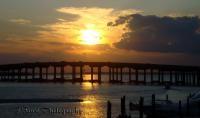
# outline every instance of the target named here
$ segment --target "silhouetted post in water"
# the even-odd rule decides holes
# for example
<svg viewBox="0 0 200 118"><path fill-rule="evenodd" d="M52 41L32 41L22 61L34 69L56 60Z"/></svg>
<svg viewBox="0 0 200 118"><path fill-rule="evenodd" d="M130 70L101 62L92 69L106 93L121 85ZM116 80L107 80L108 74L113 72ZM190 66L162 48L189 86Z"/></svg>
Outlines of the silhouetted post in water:
<svg viewBox="0 0 200 118"><path fill-rule="evenodd" d="M166 101L170 100L169 99L168 93L166 96Z"/></svg>
<svg viewBox="0 0 200 118"><path fill-rule="evenodd" d="M129 66L129 82L131 82L131 68Z"/></svg>
<svg viewBox="0 0 200 118"><path fill-rule="evenodd" d="M200 102L198 102L198 114L200 118Z"/></svg>
<svg viewBox="0 0 200 118"><path fill-rule="evenodd" d="M151 69L150 71L151 81L151 85L153 82L153 69Z"/></svg>
<svg viewBox="0 0 200 118"><path fill-rule="evenodd" d="M74 66L72 66L72 80L75 81L76 77L76 67Z"/></svg>
<svg viewBox="0 0 200 118"><path fill-rule="evenodd" d="M101 83L101 67L99 65L98 70L98 82Z"/></svg>
<svg viewBox="0 0 200 118"><path fill-rule="evenodd" d="M111 82L111 67L109 67L109 82Z"/></svg>
<svg viewBox="0 0 200 118"><path fill-rule="evenodd" d="M123 68L121 66L120 71L120 81L122 84L123 80Z"/></svg>
<svg viewBox="0 0 200 118"><path fill-rule="evenodd" d="M144 69L144 84L146 84L146 69Z"/></svg>
<svg viewBox="0 0 200 118"><path fill-rule="evenodd" d="M155 116L155 112L156 114L155 110L156 112L155 99L155 94L152 94L152 118L156 117Z"/></svg>
<svg viewBox="0 0 200 118"><path fill-rule="evenodd" d="M46 67L46 80L48 80L48 67Z"/></svg>
<svg viewBox="0 0 200 118"><path fill-rule="evenodd" d="M139 109L139 113L140 111L139 115L140 113L139 118L143 118L143 109L144 111L143 107L144 103L144 98L142 97L140 97L139 106L140 104Z"/></svg>
<svg viewBox="0 0 200 118"><path fill-rule="evenodd" d="M93 74L93 66L91 66L91 80L93 83L94 78L93 77L94 72Z"/></svg>
<svg viewBox="0 0 200 118"><path fill-rule="evenodd" d="M190 106L189 95L187 98L186 111L186 115L189 116L190 114Z"/></svg>
<svg viewBox="0 0 200 118"><path fill-rule="evenodd" d="M183 118L182 111L182 105L180 100L179 102L179 118Z"/></svg>
<svg viewBox="0 0 200 118"><path fill-rule="evenodd" d="M138 83L138 69L135 70L135 75L136 81L135 81L137 85Z"/></svg>
<svg viewBox="0 0 200 118"><path fill-rule="evenodd" d="M107 103L107 118L111 118L111 102L109 100Z"/></svg>
<svg viewBox="0 0 200 118"><path fill-rule="evenodd" d="M126 109L125 102L126 104L125 100L125 96L124 95L121 99L121 114L122 118L126 116Z"/></svg>
<svg viewBox="0 0 200 118"><path fill-rule="evenodd" d="M54 66L54 80L56 80L56 76L57 72L56 70L56 66Z"/></svg>

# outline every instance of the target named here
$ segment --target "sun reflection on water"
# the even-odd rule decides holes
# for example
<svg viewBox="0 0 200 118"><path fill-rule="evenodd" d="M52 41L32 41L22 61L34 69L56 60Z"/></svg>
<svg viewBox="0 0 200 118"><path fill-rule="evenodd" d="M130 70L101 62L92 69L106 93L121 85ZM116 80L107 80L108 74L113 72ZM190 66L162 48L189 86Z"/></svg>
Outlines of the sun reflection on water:
<svg viewBox="0 0 200 118"><path fill-rule="evenodd" d="M104 116L104 112L106 112L105 109L101 109L103 108L102 105L104 105L100 102L98 102L97 98L101 96L91 95L87 95L81 99L84 99L84 102L80 103L79 109L80 107L82 114L81 113L81 118L103 118Z"/></svg>
<svg viewBox="0 0 200 118"><path fill-rule="evenodd" d="M99 100L103 97L99 95L101 94L97 94L97 89L99 85L98 83L93 83L93 84L89 82L88 82L81 84L81 89L85 91L86 91L86 93L85 94L81 96L81 100L82 98L84 102L81 102L79 107L81 110L82 111L81 118L103 118L104 116L104 112L106 112L105 109L101 109L105 107L102 107L102 105L105 105ZM89 91L89 92L87 95L87 91ZM92 94L91 92L92 90Z"/></svg>
<svg viewBox="0 0 200 118"><path fill-rule="evenodd" d="M95 91L98 87L98 83L94 83L86 82L81 84L81 89L84 90L91 90Z"/></svg>

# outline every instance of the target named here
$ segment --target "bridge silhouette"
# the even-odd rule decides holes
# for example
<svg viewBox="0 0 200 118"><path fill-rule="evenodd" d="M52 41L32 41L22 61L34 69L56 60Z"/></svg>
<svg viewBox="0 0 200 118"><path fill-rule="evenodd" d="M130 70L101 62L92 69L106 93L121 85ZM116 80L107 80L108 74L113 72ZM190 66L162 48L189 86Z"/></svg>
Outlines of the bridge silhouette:
<svg viewBox="0 0 200 118"><path fill-rule="evenodd" d="M85 82L87 81L92 83L95 82L102 83L102 68L107 66L108 70L107 72L109 77L108 83L126 83L141 84L145 85L149 84L164 85L168 84L172 85L193 86L200 86L200 67L196 66L169 65L156 64L134 63L109 62L68 62L63 61L59 62L42 62L28 63L10 64L0 65L0 82L73 82L71 83L78 82ZM90 80L84 80L83 77L84 73L83 70L85 66L90 66L90 72L91 76ZM65 75L68 71L64 68L68 66L72 67L71 78L66 80ZM94 73L95 75L94 69L97 69L97 74L98 79L94 79ZM128 75L128 81L125 81L124 75ZM49 75L53 75L53 79L49 79ZM147 75L151 76L150 77L149 81L147 81ZM49 71L49 68L53 68L52 72ZM79 74L79 77L76 75ZM142 80L141 78L142 75Z"/></svg>

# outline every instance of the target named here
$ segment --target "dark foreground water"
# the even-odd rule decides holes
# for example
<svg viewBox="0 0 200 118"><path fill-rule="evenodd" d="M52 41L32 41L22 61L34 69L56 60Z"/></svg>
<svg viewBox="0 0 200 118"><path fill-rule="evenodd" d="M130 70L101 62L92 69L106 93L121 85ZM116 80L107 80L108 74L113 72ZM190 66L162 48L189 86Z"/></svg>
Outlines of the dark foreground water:
<svg viewBox="0 0 200 118"><path fill-rule="evenodd" d="M110 100L112 103L112 114L115 118L120 112L120 97L126 94L127 106L127 110L129 101L133 102L138 101L139 97L141 96L145 97L145 102L149 102L151 98L151 94L155 93L157 98L164 99L166 94L168 94L170 100L177 101L185 98L189 93L197 91L200 88L194 87L173 87L169 90L165 90L163 86L146 86L124 85L114 85L104 83L100 85L98 84L85 83L79 84L80 83L75 84L67 83L64 84L54 83L0 83L0 99L33 99L33 98L37 99L41 98L42 99L80 99L84 102L66 102L56 103L52 102L48 103L0 103L0 118L14 118L14 117L18 118L29 117L34 118L38 117L45 118L52 118L56 117L61 118L106 118L107 100ZM132 114L133 117L137 117L137 113L128 111L128 114Z"/></svg>

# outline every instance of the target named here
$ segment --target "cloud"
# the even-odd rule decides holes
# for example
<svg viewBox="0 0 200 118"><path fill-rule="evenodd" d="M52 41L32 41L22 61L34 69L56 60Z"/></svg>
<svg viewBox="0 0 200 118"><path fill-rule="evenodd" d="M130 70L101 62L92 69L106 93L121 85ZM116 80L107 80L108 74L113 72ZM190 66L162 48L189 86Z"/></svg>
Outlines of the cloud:
<svg viewBox="0 0 200 118"><path fill-rule="evenodd" d="M132 50L140 51L155 52L162 52L183 53L200 53L200 34L199 32L200 20L198 17L194 16L172 17L164 16L166 17L160 17L153 15L144 16L139 14L134 14L127 16L123 17L119 17L114 23L112 22L108 23L109 26L116 26L125 23L127 28L128 28L128 31L122 35L122 37L120 41L114 44L117 48Z"/></svg>
<svg viewBox="0 0 200 118"><path fill-rule="evenodd" d="M30 24L32 22L30 20L24 19L10 19L9 21L14 23L21 24Z"/></svg>
<svg viewBox="0 0 200 118"><path fill-rule="evenodd" d="M8 21L4 20L0 20L0 42L4 40L11 40L28 39L37 39L39 35L39 31L50 31L50 29L43 28L39 26L37 26L30 24L23 24L23 25L21 24ZM22 23L21 20L20 22Z"/></svg>
<svg viewBox="0 0 200 118"><path fill-rule="evenodd" d="M40 32L41 36L45 39L47 40L51 39L62 40L63 42L74 43L83 43L81 35L81 31L84 30L90 29L92 28L88 26L93 26L92 29L94 29L99 32L100 32L101 36L101 43L112 43L117 41L114 39L119 39L122 33L122 27L116 27L112 29L107 28L107 22L112 21L113 21L122 15L127 15L139 12L139 11L132 9L126 9L122 10L111 8L90 7L60 7L62 8L57 8L56 11L57 12L61 15L65 16L65 15L69 16L69 14L77 18L76 20L71 20L69 21L61 17L57 18L57 22L49 24L43 25L44 28L53 30L51 31L53 32L45 31Z"/></svg>

